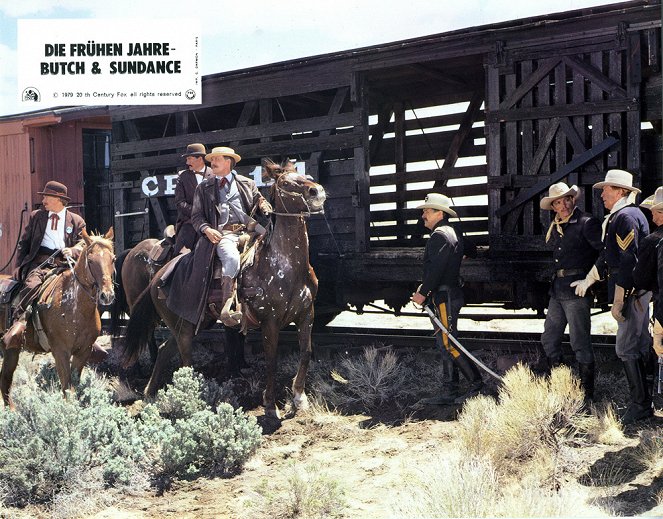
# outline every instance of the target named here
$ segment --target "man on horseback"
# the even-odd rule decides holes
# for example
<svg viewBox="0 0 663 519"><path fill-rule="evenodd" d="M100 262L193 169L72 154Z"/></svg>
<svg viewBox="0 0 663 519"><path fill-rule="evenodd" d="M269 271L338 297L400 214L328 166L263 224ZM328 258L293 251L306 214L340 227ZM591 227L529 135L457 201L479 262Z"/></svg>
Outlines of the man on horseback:
<svg viewBox="0 0 663 519"><path fill-rule="evenodd" d="M173 279L167 298L167 306L172 311L198 327L204 318L207 295L213 279L221 279L221 290L219 319L228 326L236 326L241 318L241 312L229 312L236 286L236 277L239 273L240 259L238 244L242 235L246 234L256 212L267 217L272 211L272 207L260 193L254 181L238 175L232 168L242 158L229 147L216 147L204 158L211 163L213 175L203 180L195 190L191 220L195 230L206 238L197 241L192 260L182 268L178 268L173 274ZM220 268L214 266L215 255L221 262Z"/></svg>
<svg viewBox="0 0 663 519"><path fill-rule="evenodd" d="M193 198L196 188L204 179L213 175L212 169L206 165L205 159L206 153L205 145L199 143L189 144L183 156L186 160L187 169L180 171L175 192L175 199L177 210L175 256L185 247L192 251L198 238L198 234L191 222L191 215L193 207Z"/></svg>
<svg viewBox="0 0 663 519"><path fill-rule="evenodd" d="M86 224L82 217L68 210L66 206L70 199L67 195L67 186L55 181L48 181L41 192L43 208L33 211L19 242L15 270L13 276L24 285L20 293L19 302L14 311L14 323L5 334L3 338L6 348L21 348L27 321L32 311L32 304L46 278L56 269L62 266L66 258L77 259L83 249L77 246L81 239Z"/></svg>

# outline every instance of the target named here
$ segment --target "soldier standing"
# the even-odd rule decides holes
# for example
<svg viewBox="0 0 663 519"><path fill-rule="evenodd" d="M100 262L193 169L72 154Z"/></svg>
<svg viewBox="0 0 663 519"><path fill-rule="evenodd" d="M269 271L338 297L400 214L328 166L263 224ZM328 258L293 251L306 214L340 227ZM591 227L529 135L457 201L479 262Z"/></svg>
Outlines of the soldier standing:
<svg viewBox="0 0 663 519"><path fill-rule="evenodd" d="M572 283L578 295L584 296L588 288L598 280L607 277L609 294L613 301L610 312L618 324L616 339L616 354L622 360L629 387L629 404L621 423L628 424L651 417L653 413L651 396L646 383L644 362L648 355L651 342L648 329L651 291L635 290L633 272L643 239L649 234L648 222L640 209L634 204L635 195L641 191L632 185L633 179L631 174L622 170L608 170L605 180L594 185L594 189L602 189L601 195L605 207L609 212L603 223L603 234L604 248L594 266L584 279Z"/></svg>
<svg viewBox="0 0 663 519"><path fill-rule="evenodd" d="M603 247L601 239L601 226L599 220L575 207L579 189L575 185L569 188L567 184L561 182L550 186L548 196L543 198L540 203L541 209L555 211L555 216L546 235L546 242L553 244L554 273L550 291L550 299L541 340L550 368L560 365L562 361L562 339L566 325L569 324L569 333L571 346L577 360L580 379L587 402L593 400L595 371L594 353L591 342L591 297L586 294L582 296L576 294L571 284L575 281L583 279L592 267Z"/></svg>

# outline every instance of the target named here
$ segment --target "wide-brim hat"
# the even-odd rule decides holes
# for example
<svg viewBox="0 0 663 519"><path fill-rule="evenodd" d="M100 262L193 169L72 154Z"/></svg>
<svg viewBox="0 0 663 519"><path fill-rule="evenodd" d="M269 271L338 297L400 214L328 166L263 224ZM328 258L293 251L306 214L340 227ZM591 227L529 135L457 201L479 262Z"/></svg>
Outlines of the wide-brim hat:
<svg viewBox="0 0 663 519"><path fill-rule="evenodd" d="M195 156L205 157L207 153L204 145L199 143L195 143L193 144L189 144L186 149L185 153L180 156L184 157Z"/></svg>
<svg viewBox="0 0 663 519"><path fill-rule="evenodd" d="M451 204L451 200L446 196L442 194L438 193L431 193L426 196L423 204L416 207L416 209L425 209L427 208L439 210L445 212L454 217L458 217L457 216L456 212L450 208Z"/></svg>
<svg viewBox="0 0 663 519"><path fill-rule="evenodd" d="M593 189L601 189L605 186L611 186L625 189L639 194L641 190L633 186L633 175L627 171L616 169L607 171L605 180L597 183L593 185Z"/></svg>
<svg viewBox="0 0 663 519"><path fill-rule="evenodd" d="M56 181L48 181L42 191L38 192L38 194L43 195L59 197L68 203L70 199L67 195L67 187L63 184Z"/></svg>
<svg viewBox="0 0 663 519"><path fill-rule="evenodd" d="M237 164L241 160L241 156L236 153L232 148L226 147L214 147L211 152L204 156L208 162L212 160L210 159L215 156L224 156L233 158Z"/></svg>
<svg viewBox="0 0 663 519"><path fill-rule="evenodd" d="M655 193L647 198L641 202L640 207L649 209L650 211L657 210L663 210L663 186L656 188Z"/></svg>
<svg viewBox="0 0 663 519"><path fill-rule="evenodd" d="M540 209L553 210L552 204L555 200L569 196L576 197L578 193L578 187L574 185L570 187L564 182L560 182L550 186L548 196L541 199L540 204Z"/></svg>

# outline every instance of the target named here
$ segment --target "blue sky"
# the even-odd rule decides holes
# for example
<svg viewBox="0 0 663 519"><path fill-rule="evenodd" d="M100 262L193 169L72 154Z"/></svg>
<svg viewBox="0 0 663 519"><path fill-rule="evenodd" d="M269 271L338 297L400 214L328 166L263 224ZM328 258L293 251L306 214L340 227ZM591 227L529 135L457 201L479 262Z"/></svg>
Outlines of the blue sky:
<svg viewBox="0 0 663 519"><path fill-rule="evenodd" d="M313 55L383 43L474 26L562 11L612 3L599 0L470 0L459 1L439 0L337 0L333 3L313 0L276 0L212 1L188 0L182 1L154 0L0 0L0 116L23 112L17 100L16 76L17 72L16 25L17 19L100 18L140 18L147 24L153 18L200 18L202 22L202 74L209 74Z"/></svg>

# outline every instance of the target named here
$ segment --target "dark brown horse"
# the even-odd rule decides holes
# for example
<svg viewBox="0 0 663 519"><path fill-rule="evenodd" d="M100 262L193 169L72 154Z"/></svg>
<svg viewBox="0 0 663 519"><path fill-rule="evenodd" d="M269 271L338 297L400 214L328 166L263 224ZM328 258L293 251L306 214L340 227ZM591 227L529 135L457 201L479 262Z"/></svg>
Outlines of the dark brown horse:
<svg viewBox="0 0 663 519"><path fill-rule="evenodd" d="M50 350L53 355L57 372L64 392L71 387L72 372L78 378L92 351L93 344L101 332L101 323L98 308L99 304L108 305L112 303L114 298L113 276L114 272L113 232L112 228L103 236L90 236L83 230L84 247L74 266L59 273L51 283L47 281L48 304L37 305L25 331L25 349L34 353L44 353ZM3 349L3 362L0 374L0 389L4 403L10 405L9 394L14 372L18 362L20 349L4 349L4 345L0 340L0 345ZM35 330L36 317L39 319L46 341L41 337L37 337Z"/></svg>
<svg viewBox="0 0 663 519"><path fill-rule="evenodd" d="M253 263L240 273L239 292L245 317L261 328L266 362L266 386L263 398L266 415L279 417L274 394L279 331L291 322L297 325L300 349L299 367L293 382L294 405L298 408L307 407L307 399L304 391L305 379L311 355L311 332L314 314L313 304L317 291L317 279L309 261L309 251L305 217L313 213L322 213L326 195L323 187L299 174L289 162L285 167L270 163L265 166L265 173L274 180L272 195L275 210L273 231L258 246ZM179 350L183 366L191 366L191 345L194 334L194 325L180 318L168 309L163 299L158 299L158 274L135 306L128 326L125 356L128 362L134 362L160 315L173 335L160 349L152 376L145 390L146 395L153 395L159 385L162 371L170 358Z"/></svg>

